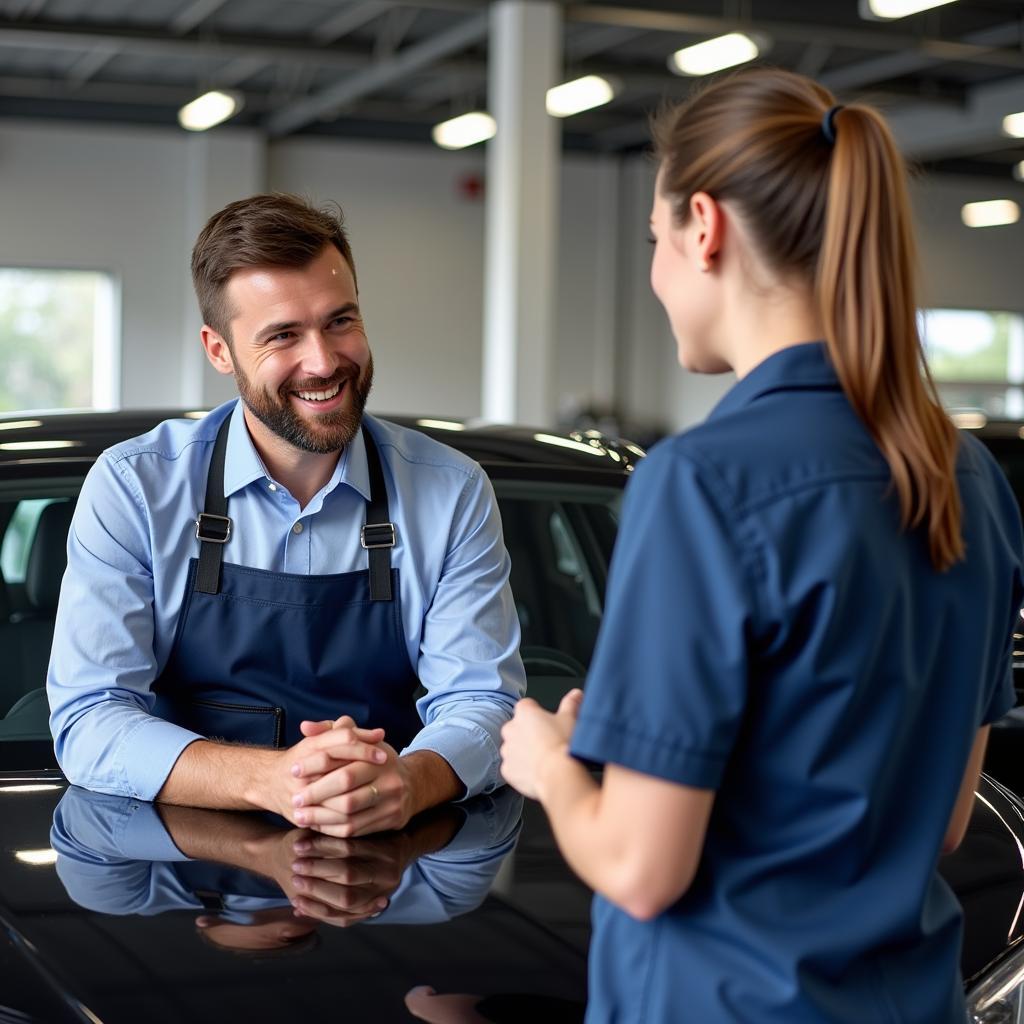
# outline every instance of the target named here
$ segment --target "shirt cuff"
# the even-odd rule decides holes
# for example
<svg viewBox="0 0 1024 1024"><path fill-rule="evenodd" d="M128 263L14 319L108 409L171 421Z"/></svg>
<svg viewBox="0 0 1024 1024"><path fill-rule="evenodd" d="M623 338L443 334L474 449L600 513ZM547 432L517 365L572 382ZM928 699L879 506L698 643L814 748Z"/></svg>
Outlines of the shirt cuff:
<svg viewBox="0 0 1024 1024"><path fill-rule="evenodd" d="M498 770L500 755L494 739L487 730L472 723L458 724L447 722L441 722L424 727L401 753L405 755L417 750L429 750L444 758L466 788L459 800L466 800L481 793L490 792L500 785Z"/></svg>
<svg viewBox="0 0 1024 1024"><path fill-rule="evenodd" d="M128 807L125 821L119 837L118 844L126 858L156 862L182 862L190 860L175 844L168 833L154 805L147 802L132 802Z"/></svg>
<svg viewBox="0 0 1024 1024"><path fill-rule="evenodd" d="M711 752L694 750L667 740L662 736L656 737L625 728L621 723L609 723L581 714L573 733L569 752L575 757L600 763L615 763L639 772L679 784L706 789L717 789L728 757Z"/></svg>
<svg viewBox="0 0 1024 1024"><path fill-rule="evenodd" d="M127 790L132 797L150 802L155 799L184 749L193 742L205 738L198 734L154 716L147 716L125 736L118 750L118 759L127 780Z"/></svg>

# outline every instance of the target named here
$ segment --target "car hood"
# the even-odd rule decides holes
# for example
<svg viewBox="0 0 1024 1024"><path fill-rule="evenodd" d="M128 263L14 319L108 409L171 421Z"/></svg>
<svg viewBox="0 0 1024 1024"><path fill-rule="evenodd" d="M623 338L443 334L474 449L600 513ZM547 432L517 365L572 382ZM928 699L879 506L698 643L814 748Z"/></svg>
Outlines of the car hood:
<svg viewBox="0 0 1024 1024"><path fill-rule="evenodd" d="M518 1019L516 1007L555 1008L558 1020L581 1015L585 997L586 891L568 875L537 818L523 833L520 798L510 790L471 802L442 847L409 863L383 914L347 928L317 923L314 940L269 953L228 951L205 939L196 921L204 915L244 928L266 912L291 917L289 901L269 877L223 862L200 862L182 854L154 805L70 788L56 771L0 774L0 819L4 822L0 872L0 919L6 939L0 954L0 1020L48 1021L222 1023L225 1019L287 1020L324 1015L351 1020L411 1020L406 1000L430 999L419 987L428 985L439 994L485 996L499 1019ZM200 811L210 816L206 839L227 835L242 816ZM272 826L286 832L286 824L277 818Z"/></svg>
<svg viewBox="0 0 1024 1024"><path fill-rule="evenodd" d="M485 997L483 1019L520 1020L531 1013L567 1021L580 1018L585 1000L589 894L564 867L539 808L506 790L468 805L460 825L441 847L410 863L383 914L348 928L317 925L315 945L273 954L241 953L217 948L200 935L196 919L205 914L244 926L264 909L289 906L281 890L264 874L185 857L152 804L70 788L56 770L0 773L0 980L0 1020L159 1023L167 1021L285 1020L326 1011L346 1019L413 1020L405 1006L428 986L441 995ZM982 776L967 837L956 853L941 860L940 870L965 908L963 973L970 984L1024 939L1024 805L1002 785ZM202 811L211 816L208 832L216 837L244 816Z"/></svg>

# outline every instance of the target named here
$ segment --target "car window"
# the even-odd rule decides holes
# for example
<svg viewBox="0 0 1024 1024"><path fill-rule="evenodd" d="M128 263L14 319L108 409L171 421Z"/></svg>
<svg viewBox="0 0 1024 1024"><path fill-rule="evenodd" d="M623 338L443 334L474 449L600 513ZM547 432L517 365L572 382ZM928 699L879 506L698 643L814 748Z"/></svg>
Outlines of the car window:
<svg viewBox="0 0 1024 1024"><path fill-rule="evenodd" d="M24 583L31 544L42 510L55 499L51 498L29 498L17 501L0 545L0 570L7 584Z"/></svg>
<svg viewBox="0 0 1024 1024"><path fill-rule="evenodd" d="M52 639L55 609L53 600L66 564L66 526L82 481L76 479L30 480L0 486L0 650L4 653L0 666L0 740L25 740L48 737L48 709L43 690ZM50 525L57 524L57 529L39 530L45 508L54 505L64 506ZM45 547L34 580L27 581L27 571L33 549L40 544Z"/></svg>
<svg viewBox="0 0 1024 1024"><path fill-rule="evenodd" d="M601 619L609 561L616 531L621 497L620 488L561 483L496 480L495 488L502 519L505 543L511 559L511 585L522 632L521 651L530 682L531 694L539 698L536 681L543 678L563 681L552 689L562 692L583 680L590 662Z"/></svg>

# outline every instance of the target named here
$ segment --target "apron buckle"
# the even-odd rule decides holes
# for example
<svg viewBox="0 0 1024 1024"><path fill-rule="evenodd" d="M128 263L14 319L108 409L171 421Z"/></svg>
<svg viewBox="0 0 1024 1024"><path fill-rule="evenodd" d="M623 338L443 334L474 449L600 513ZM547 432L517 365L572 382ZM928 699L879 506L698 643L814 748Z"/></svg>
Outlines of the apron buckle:
<svg viewBox="0 0 1024 1024"><path fill-rule="evenodd" d="M225 544L231 536L232 526L232 521L230 517L203 512L196 518L196 537L201 541L219 544Z"/></svg>
<svg viewBox="0 0 1024 1024"><path fill-rule="evenodd" d="M360 539L361 546L368 550L384 548L393 548L396 544L396 536L395 525L391 522L386 523L366 524L361 528Z"/></svg>

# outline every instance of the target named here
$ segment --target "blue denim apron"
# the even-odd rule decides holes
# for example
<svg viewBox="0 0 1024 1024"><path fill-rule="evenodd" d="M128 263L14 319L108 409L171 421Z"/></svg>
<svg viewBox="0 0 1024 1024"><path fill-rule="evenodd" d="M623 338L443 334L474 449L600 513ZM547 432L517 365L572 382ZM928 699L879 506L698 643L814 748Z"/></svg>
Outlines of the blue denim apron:
<svg viewBox="0 0 1024 1024"><path fill-rule="evenodd" d="M191 560L174 643L167 665L153 687L157 697L154 714L210 738L276 747L290 746L301 740L300 721L334 719L347 713L362 727L384 727L386 741L400 751L422 726L413 702L419 683L408 656L402 626L398 570L389 564L395 537L378 449L364 425L371 495L360 540L368 555L369 569L332 575L299 575L266 571L222 562L223 546L233 529L224 494L224 465L230 416L219 430L208 475L205 509L195 522L200 554Z"/></svg>

